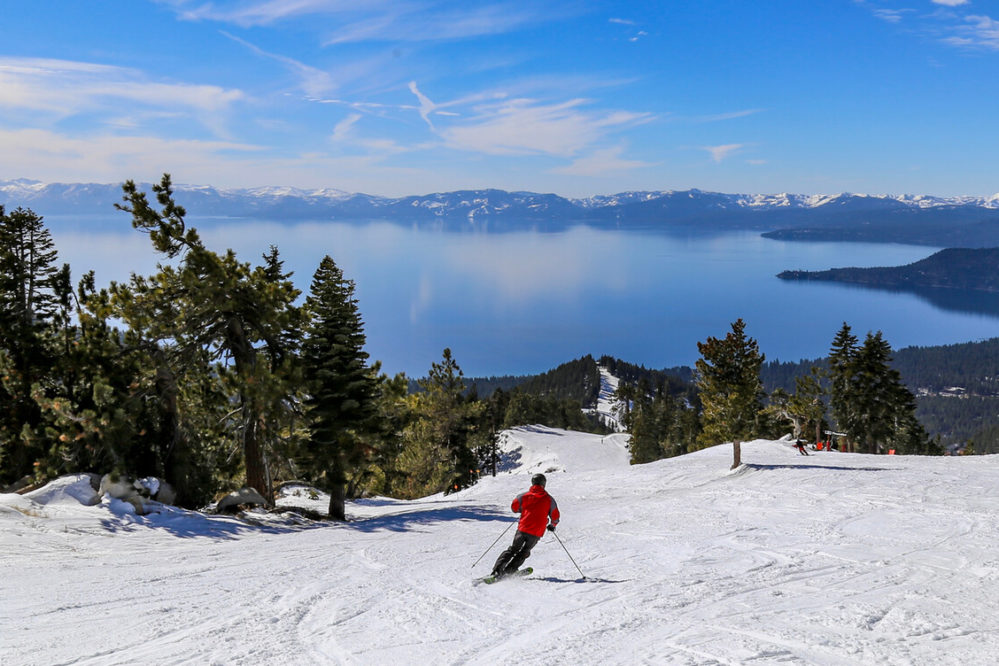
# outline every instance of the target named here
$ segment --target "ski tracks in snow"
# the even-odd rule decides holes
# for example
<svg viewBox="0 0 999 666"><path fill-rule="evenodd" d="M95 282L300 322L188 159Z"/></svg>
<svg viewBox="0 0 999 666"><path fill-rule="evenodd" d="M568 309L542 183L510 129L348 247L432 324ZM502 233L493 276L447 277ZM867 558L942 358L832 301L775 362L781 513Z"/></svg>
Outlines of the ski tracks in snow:
<svg viewBox="0 0 999 666"><path fill-rule="evenodd" d="M152 663L247 664L730 664L779 663L836 666L990 663L999 651L999 622L994 611L999 588L999 518L993 514L999 473L996 456L970 460L876 457L831 453L802 458L783 442L744 442L745 468L729 473L730 447L724 446L649 465L593 468L593 459L617 461L619 442L603 458L597 437L561 432L514 432L524 461L558 459L563 470L550 473L548 486L563 512L558 535L588 579L584 581L555 538L546 533L528 562L536 571L531 577L475 587L470 579L485 572L513 537L508 531L472 570L471 563L510 526L509 502L529 481L526 468L488 478L464 492L409 502L379 499L352 504L352 523L278 533L256 528L186 535L142 523L110 533L74 515L61 533L57 509L47 517L5 513L1 523L0 639L13 664L113 664Z"/></svg>

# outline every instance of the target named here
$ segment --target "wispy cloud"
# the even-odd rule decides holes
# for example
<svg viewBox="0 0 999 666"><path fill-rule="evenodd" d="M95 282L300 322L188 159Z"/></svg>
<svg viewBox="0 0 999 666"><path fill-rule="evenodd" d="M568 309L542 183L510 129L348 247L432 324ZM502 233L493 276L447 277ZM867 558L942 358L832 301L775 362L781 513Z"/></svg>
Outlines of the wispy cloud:
<svg viewBox="0 0 999 666"><path fill-rule="evenodd" d="M893 8L863 0L854 0L855 3L868 8L874 16L889 23L897 24L905 20L909 28L913 32L955 47L969 49L999 50L999 21L987 15L969 13L968 8L973 4L968 0L930 0L939 8L931 12L920 12L912 8Z"/></svg>
<svg viewBox="0 0 999 666"><path fill-rule="evenodd" d="M555 174L592 177L604 176L611 173L632 170L654 166L654 163L623 159L624 146L617 146L608 148L596 150L590 154L580 157L567 166L552 169L548 172Z"/></svg>
<svg viewBox="0 0 999 666"><path fill-rule="evenodd" d="M315 15L326 15L357 11L357 3L349 0L273 0L255 1L233 0L217 0L213 2L204 2L200 0L159 0L165 5L173 9L181 19L192 21L214 21L233 24L245 27L268 25L295 17ZM377 0L366 0L365 5L369 10L390 3Z"/></svg>
<svg viewBox="0 0 999 666"><path fill-rule="evenodd" d="M615 25L625 26L629 28L636 28L640 24L637 22L629 19L619 18L609 18L608 22ZM645 30L640 29L636 30L633 30L631 36L627 38L629 42L637 42L642 38L648 36L648 34Z"/></svg>
<svg viewBox="0 0 999 666"><path fill-rule="evenodd" d="M986 49L987 50L999 50L999 21L988 16L980 15L969 15L964 18L964 24L954 27L955 35L945 38L944 42L955 46Z"/></svg>
<svg viewBox="0 0 999 666"><path fill-rule="evenodd" d="M36 129L24 129L13 131L0 130L0 171L29 174L42 180L78 180L81 173L87 173L89 179L99 182L115 182L128 178L157 179L164 170L182 176L189 182L216 182L219 173L239 162L247 155L261 151L260 147L242 143L219 141L173 140L146 136L123 136L104 134L83 137Z"/></svg>
<svg viewBox="0 0 999 666"><path fill-rule="evenodd" d="M361 3L349 0L217 0L210 2L200 0L160 0L183 20L221 22L246 28L272 25L293 20L309 20L317 33L330 23L340 26L331 31L326 28L326 36L321 40L324 46L371 41L420 42L425 41L466 39L509 32L524 26L557 19L578 10L557 8L548 3L544 6L507 0L475 6L463 0L367 0ZM313 21L313 17L333 17L334 21Z"/></svg>
<svg viewBox="0 0 999 666"><path fill-rule="evenodd" d="M247 41L224 31L220 31L224 36L241 45L246 47L259 56L279 62L294 73L300 80L302 89L308 96L319 97L328 94L337 87L328 72L312 67L292 58L266 51Z"/></svg>
<svg viewBox="0 0 999 666"><path fill-rule="evenodd" d="M715 163L719 163L721 162L732 154L740 150L746 146L746 144L723 144L725 145L709 146L705 146L701 148L708 152Z"/></svg>
<svg viewBox="0 0 999 666"><path fill-rule="evenodd" d="M184 112L194 115L218 132L224 133L218 126L219 114L228 110L231 105L246 98L242 91L215 86L157 82L132 69L90 63L48 59L18 58L0 58L0 107L40 112L59 118L97 110L106 110L115 117L120 117L122 104L138 105L161 112Z"/></svg>
<svg viewBox="0 0 999 666"><path fill-rule="evenodd" d="M346 118L335 125L331 138L336 142L340 142L352 137L354 125L363 117L358 113L353 113Z"/></svg>
<svg viewBox="0 0 999 666"><path fill-rule="evenodd" d="M704 123L725 121L750 116L762 112L764 109L745 109L736 111L695 117L691 120L695 122Z"/></svg>
<svg viewBox="0 0 999 666"><path fill-rule="evenodd" d="M541 11L540 7L529 3L501 3L471 8L465 2L444 9L432 4L414 3L394 4L361 20L349 24L335 31L324 40L324 45L371 41L417 42L466 39L506 33L525 26L552 20L552 15Z"/></svg>
<svg viewBox="0 0 999 666"><path fill-rule="evenodd" d="M565 102L548 104L529 99L514 99L495 105L485 105L477 109L477 115L465 123L447 128L440 133L450 147L495 155L517 155L544 154L565 157L573 157L611 132L650 121L654 117L650 114L621 111L584 111L585 100L572 100Z"/></svg>
<svg viewBox="0 0 999 666"><path fill-rule="evenodd" d="M903 19L905 14L913 12L915 10L907 9L897 9L877 8L872 10L874 15L878 18L890 23L900 23Z"/></svg>
<svg viewBox="0 0 999 666"><path fill-rule="evenodd" d="M120 136L105 134L82 137L44 130L0 131L0 173L14 173L46 182L79 182L83 173L88 182L123 182L126 178L155 183L164 172L172 173L178 183L206 183L223 187L245 187L287 184L302 187L329 187L331 174L336 174L336 186L349 190L398 196L412 193L411 188L435 189L435 177L426 170L387 165L384 157L402 149L390 141L369 141L363 154L338 155L323 151L276 153L271 147L224 141L175 140L148 136Z"/></svg>

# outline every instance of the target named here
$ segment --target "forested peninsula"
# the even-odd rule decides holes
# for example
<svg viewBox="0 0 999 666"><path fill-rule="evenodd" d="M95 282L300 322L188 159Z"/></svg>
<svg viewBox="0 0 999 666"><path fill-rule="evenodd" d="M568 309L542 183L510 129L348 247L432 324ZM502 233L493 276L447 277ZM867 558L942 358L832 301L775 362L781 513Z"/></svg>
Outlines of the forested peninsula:
<svg viewBox="0 0 999 666"><path fill-rule="evenodd" d="M905 266L864 268L850 267L816 271L790 270L779 273L777 277L786 280L828 281L861 285L880 288L904 289L909 288L940 288L999 293L999 248L970 249L966 248L952 248L942 250L924 259Z"/></svg>

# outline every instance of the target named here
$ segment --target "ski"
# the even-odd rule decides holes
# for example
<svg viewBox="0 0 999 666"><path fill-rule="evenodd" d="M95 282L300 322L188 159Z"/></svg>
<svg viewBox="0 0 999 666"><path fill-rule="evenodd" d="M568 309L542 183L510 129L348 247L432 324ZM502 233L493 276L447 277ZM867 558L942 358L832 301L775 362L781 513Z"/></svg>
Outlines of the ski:
<svg viewBox="0 0 999 666"><path fill-rule="evenodd" d="M533 573L533 569L529 566L512 573L497 577L492 575L479 579L479 582L487 584L492 584L506 578L515 577L524 577Z"/></svg>

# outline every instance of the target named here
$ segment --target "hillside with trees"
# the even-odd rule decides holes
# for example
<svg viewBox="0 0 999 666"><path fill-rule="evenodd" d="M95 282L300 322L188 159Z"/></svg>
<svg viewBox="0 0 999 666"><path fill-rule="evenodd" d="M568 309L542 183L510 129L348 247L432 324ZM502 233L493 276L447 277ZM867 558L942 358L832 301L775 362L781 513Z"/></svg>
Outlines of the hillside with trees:
<svg viewBox="0 0 999 666"><path fill-rule="evenodd" d="M999 248L972 249L964 248L951 248L942 250L926 258L908 265L896 267L849 268L837 268L821 271L790 270L779 273L777 277L785 280L808 281L828 281L891 289L945 289L999 292Z"/></svg>

